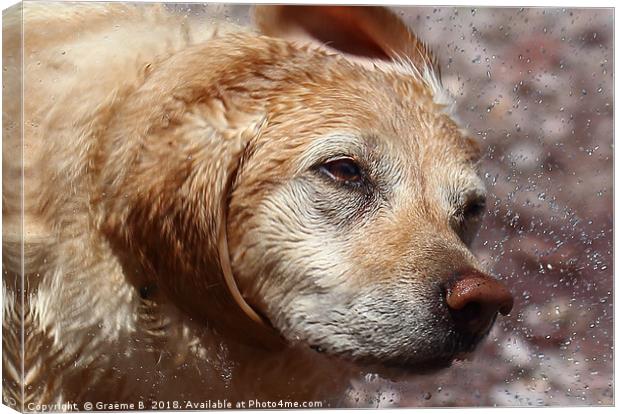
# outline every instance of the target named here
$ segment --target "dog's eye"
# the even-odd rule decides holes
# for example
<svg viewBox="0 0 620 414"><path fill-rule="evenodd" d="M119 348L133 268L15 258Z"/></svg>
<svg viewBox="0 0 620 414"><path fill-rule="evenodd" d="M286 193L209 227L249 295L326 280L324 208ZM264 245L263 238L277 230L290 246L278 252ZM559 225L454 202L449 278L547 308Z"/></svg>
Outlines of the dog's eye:
<svg viewBox="0 0 620 414"><path fill-rule="evenodd" d="M351 157L340 157L342 158L333 159L324 163L319 167L320 171L327 175L330 179L347 184L355 184L361 182L362 176L361 170L358 164Z"/></svg>
<svg viewBox="0 0 620 414"><path fill-rule="evenodd" d="M451 221L452 225L456 232L464 243L469 246L471 243L480 226L483 213L486 209L486 200L482 197L469 200L457 210Z"/></svg>
<svg viewBox="0 0 620 414"><path fill-rule="evenodd" d="M486 200L482 198L480 199L472 200L467 203L463 208L462 213L465 220L477 217L483 214L486 209Z"/></svg>

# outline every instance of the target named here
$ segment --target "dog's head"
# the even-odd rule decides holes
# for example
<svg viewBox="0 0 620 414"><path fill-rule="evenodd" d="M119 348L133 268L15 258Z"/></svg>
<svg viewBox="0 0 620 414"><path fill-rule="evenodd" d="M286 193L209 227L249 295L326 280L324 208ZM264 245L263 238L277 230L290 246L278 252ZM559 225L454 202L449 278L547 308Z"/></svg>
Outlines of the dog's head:
<svg viewBox="0 0 620 414"><path fill-rule="evenodd" d="M485 188L477 173L478 146L453 120L432 54L395 15L383 8L269 6L257 9L258 26L267 37L244 34L227 35L173 57L151 73L140 91L126 105L143 141L135 155L117 154L132 164L123 188L121 237L172 299L191 313L218 318L209 308L237 286L244 299L236 301L264 317L282 337L328 353L358 360L402 365L445 364L460 352L470 351L489 330L498 312L508 313L513 301L503 285L486 275L468 248L485 208ZM232 274L234 285L222 290L221 273ZM135 115L136 102L152 102L149 111Z"/></svg>

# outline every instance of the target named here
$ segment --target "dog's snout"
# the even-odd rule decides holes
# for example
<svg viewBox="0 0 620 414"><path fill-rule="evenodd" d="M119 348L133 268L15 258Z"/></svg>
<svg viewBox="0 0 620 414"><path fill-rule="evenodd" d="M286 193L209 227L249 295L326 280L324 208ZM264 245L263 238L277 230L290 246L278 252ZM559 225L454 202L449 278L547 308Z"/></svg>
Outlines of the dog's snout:
<svg viewBox="0 0 620 414"><path fill-rule="evenodd" d="M503 283L477 271L463 272L460 277L448 286L445 299L457 328L472 334L480 334L487 330L498 312L505 316L512 310L514 298Z"/></svg>

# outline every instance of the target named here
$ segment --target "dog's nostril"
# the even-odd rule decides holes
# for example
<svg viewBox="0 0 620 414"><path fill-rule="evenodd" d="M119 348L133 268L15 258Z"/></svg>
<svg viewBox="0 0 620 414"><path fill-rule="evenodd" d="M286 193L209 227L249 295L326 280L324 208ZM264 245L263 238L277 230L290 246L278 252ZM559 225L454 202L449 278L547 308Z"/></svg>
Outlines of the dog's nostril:
<svg viewBox="0 0 620 414"><path fill-rule="evenodd" d="M464 276L452 283L446 291L446 302L457 328L473 334L483 333L493 321L498 312L506 316L513 307L513 297L504 285L500 282L479 272L471 271Z"/></svg>
<svg viewBox="0 0 620 414"><path fill-rule="evenodd" d="M461 319L467 322L470 321L474 321L480 318L481 310L481 305L476 302L471 302L466 304L463 308L454 313Z"/></svg>

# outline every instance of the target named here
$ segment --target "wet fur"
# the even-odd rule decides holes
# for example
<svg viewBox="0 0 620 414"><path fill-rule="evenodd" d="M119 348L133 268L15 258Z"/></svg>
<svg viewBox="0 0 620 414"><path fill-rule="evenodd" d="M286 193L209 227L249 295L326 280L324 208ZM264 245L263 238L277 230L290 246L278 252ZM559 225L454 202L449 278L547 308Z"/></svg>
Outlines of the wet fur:
<svg viewBox="0 0 620 414"><path fill-rule="evenodd" d="M338 405L350 380L364 371L347 360L403 365L444 359L476 342L451 331L448 314L439 302L440 284L462 268L480 267L459 236L452 214L467 198L485 193L475 169L477 149L452 120L433 63L420 44L399 60L366 62L230 26L210 27L169 15L163 8L119 5L51 6L28 3L25 7L24 159L20 159L19 122L6 121L19 119L18 89L5 92L3 217L4 317L3 322L5 394L19 403L69 401L201 400L207 398L324 399ZM215 267L217 199L224 196L223 182L234 172L236 177L229 205L228 236L234 273L247 301L266 316L290 346L275 352L232 339L204 307L202 294L214 280L200 276ZM323 160L345 151L364 161L369 177L363 188L347 192L325 179L315 167ZM5 24L5 60L17 75L18 20L7 14ZM10 353L21 346L16 330L24 316L24 398L21 393L22 374L18 356ZM25 296L20 295L21 259L25 264ZM19 227L21 195L25 201L23 229ZM22 165L24 169L24 194L18 192ZM39 24L47 28L45 37L36 33Z"/></svg>

